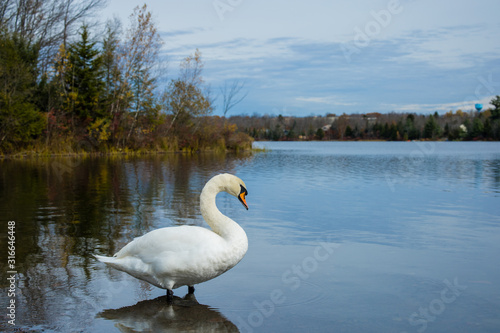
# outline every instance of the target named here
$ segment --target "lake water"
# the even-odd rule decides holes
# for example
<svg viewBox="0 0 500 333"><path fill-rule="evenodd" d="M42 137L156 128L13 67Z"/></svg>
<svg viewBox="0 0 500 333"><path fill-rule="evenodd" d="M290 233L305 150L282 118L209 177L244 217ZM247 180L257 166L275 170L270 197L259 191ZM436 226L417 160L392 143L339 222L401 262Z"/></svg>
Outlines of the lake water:
<svg viewBox="0 0 500 333"><path fill-rule="evenodd" d="M284 142L280 143L255 143L266 152L243 156L202 154L190 156L173 154L137 157L61 158L0 161L0 214L3 228L0 240L0 260L2 320L0 330L59 332L174 332L178 331L273 332L500 332L500 143L478 142ZM134 238L156 228L184 224L205 225L199 211L199 194L207 179L220 172L235 173L247 183L250 210L246 211L234 197L220 193L217 203L221 211L241 224L249 237L249 252L237 266L216 279L196 286L195 298L176 299L173 306L165 303L164 291L107 267L93 258L92 254L110 255ZM8 221L15 221L15 267L8 267ZM11 299L15 299L15 327L11 327L6 316ZM10 272L15 268L15 298L9 296ZM175 296L184 297L187 287L174 290Z"/></svg>

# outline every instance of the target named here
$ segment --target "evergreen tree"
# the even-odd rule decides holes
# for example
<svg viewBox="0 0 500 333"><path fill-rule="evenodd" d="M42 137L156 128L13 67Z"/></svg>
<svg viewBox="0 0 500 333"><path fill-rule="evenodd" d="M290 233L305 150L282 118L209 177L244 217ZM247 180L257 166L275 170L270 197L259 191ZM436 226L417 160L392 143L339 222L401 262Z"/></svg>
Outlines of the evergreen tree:
<svg viewBox="0 0 500 333"><path fill-rule="evenodd" d="M316 132L316 136L318 140L323 140L323 139L325 136L325 134L322 128L318 128Z"/></svg>
<svg viewBox="0 0 500 333"><path fill-rule="evenodd" d="M381 131L381 134L380 134L382 138L386 139L390 138L390 131L389 124L387 123L385 123Z"/></svg>
<svg viewBox="0 0 500 333"><path fill-rule="evenodd" d="M493 130L491 122L489 118L485 120L483 134L486 138L492 138L493 136Z"/></svg>
<svg viewBox="0 0 500 333"><path fill-rule="evenodd" d="M399 134L397 126L395 123L392 123L389 128L388 137L391 141L395 141L398 140L398 134Z"/></svg>
<svg viewBox="0 0 500 333"><path fill-rule="evenodd" d="M441 129L434 116L430 115L424 127L424 137L427 138L433 139L440 135L441 133Z"/></svg>
<svg viewBox="0 0 500 333"><path fill-rule="evenodd" d="M446 137L449 137L450 132L450 128L448 123L446 123L444 129L444 133L442 134Z"/></svg>
<svg viewBox="0 0 500 333"><path fill-rule="evenodd" d="M500 96L497 95L497 96L490 101L490 105L491 104L496 108L492 110L491 111L491 118L494 120L500 119Z"/></svg>
<svg viewBox="0 0 500 333"><path fill-rule="evenodd" d="M479 118L475 118L472 125L471 137L474 138L482 136L484 131L484 126L482 122Z"/></svg>
<svg viewBox="0 0 500 333"><path fill-rule="evenodd" d="M37 76L38 46L30 44L22 38L3 30L0 33L0 150L8 150L14 145L20 143L26 143L41 133L45 125L45 119L36 105Z"/></svg>
<svg viewBox="0 0 500 333"><path fill-rule="evenodd" d="M85 121L89 117L91 121L96 119L105 117L105 111L103 107L102 99L104 90L103 73L103 59L99 50L95 47L96 43L91 41L89 36L88 27L84 25L80 35L81 39L74 43L70 44L68 51L69 72L65 74L66 86L68 93L69 111L71 111L82 120Z"/></svg>
<svg viewBox="0 0 500 333"><path fill-rule="evenodd" d="M348 124L345 131L345 137L352 138L354 135L354 133L352 129Z"/></svg>

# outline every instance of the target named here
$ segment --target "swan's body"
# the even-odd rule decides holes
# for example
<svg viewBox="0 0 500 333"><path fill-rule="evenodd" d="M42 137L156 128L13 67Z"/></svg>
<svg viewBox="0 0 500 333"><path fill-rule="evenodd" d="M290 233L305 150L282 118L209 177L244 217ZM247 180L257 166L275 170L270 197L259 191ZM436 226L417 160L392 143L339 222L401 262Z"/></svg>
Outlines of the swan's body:
<svg viewBox="0 0 500 333"><path fill-rule="evenodd" d="M112 267L125 272L137 278L148 282L160 288L167 289L167 295L173 296L172 289L186 285L190 287L190 291L194 291L193 285L215 278L236 265L244 256L248 247L248 240L244 231L236 222L224 215L217 209L215 199L218 192L225 191L239 198L247 209L245 197L247 193L245 184L238 177L228 174L214 176L203 188L200 198L200 209L203 217L212 230L195 226L182 226L157 229L135 239L124 247L112 257L94 256L100 261Z"/></svg>

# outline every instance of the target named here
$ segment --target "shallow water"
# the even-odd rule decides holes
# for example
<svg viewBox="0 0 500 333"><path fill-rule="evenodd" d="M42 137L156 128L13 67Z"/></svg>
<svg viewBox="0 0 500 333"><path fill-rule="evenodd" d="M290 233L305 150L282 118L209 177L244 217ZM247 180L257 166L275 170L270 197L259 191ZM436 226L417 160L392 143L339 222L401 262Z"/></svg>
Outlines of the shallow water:
<svg viewBox="0 0 500 333"><path fill-rule="evenodd" d="M3 227L0 248L7 249L6 221L15 221L16 241L16 328L27 331L64 332L228 331L235 332L499 332L500 326L500 143L410 142L285 142L255 144L270 150L248 156L199 154L194 156L164 155L135 158L129 157L71 158L0 161L0 211ZM221 172L231 172L241 177L247 184L250 210L246 211L236 199L221 193L216 201L221 211L240 223L249 235L249 250L245 258L234 268L216 279L196 286L196 299L182 299L188 288L175 289L175 306L165 305L164 291L104 266L93 258L92 254L112 254L133 238L160 227L184 224L205 225L199 213L199 192L209 177ZM7 250L0 252L1 296L2 308L10 303L7 258ZM4 314L0 330L11 329Z"/></svg>

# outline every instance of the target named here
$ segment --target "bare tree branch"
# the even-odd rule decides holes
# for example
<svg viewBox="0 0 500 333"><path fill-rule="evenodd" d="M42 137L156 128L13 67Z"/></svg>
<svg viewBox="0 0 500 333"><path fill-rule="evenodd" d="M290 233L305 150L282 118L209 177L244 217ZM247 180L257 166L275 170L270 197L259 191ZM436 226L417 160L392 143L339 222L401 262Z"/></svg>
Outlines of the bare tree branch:
<svg viewBox="0 0 500 333"><path fill-rule="evenodd" d="M0 4L0 24L24 40L30 45L37 45L40 49L40 62L42 71L46 71L58 48L61 43L65 44L76 32L76 25L91 16L106 5L108 0L3 0Z"/></svg>
<svg viewBox="0 0 500 333"><path fill-rule="evenodd" d="M223 100L223 116L226 117L226 115L231 109L242 101L248 94L248 92L242 94L238 96L244 87L244 83L236 79L231 82L232 83L225 82L223 87L221 87L221 91Z"/></svg>

